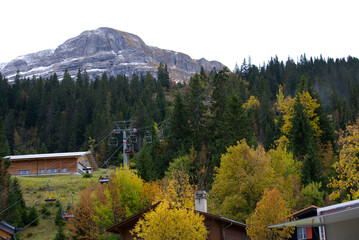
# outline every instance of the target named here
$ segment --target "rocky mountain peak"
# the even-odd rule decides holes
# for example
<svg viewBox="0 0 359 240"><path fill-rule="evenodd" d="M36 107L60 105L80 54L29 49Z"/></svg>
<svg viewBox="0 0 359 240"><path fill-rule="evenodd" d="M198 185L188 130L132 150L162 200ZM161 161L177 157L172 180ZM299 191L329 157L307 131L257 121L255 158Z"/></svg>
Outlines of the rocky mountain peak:
<svg viewBox="0 0 359 240"><path fill-rule="evenodd" d="M77 36L66 41L54 50L46 50L18 57L10 62L0 65L0 71L3 75L11 80L16 74L17 70L20 70L20 75L25 77L40 76L47 77L56 72L60 79L66 68L72 76L76 75L78 69L85 70L93 77L106 72L110 75L124 74L129 76L134 73L139 74L146 74L148 71L156 75L157 68L160 63L166 64L173 80L185 81L196 72L200 71L202 65L206 71L211 71L213 68L220 69L224 66L220 63L215 61L208 61L203 58L199 60L194 60L185 54L148 46L144 43L142 39L133 34L103 27L98 29L90 31L86 31Z"/></svg>
<svg viewBox="0 0 359 240"><path fill-rule="evenodd" d="M137 36L124 32L119 31L109 28L102 28L91 31L86 31L78 36L73 38L66 41L57 48L56 47L55 54L65 58L77 57L90 56L97 53L102 52L110 52L112 51L116 53L120 51L133 48L140 49L144 48L146 46L144 42Z"/></svg>

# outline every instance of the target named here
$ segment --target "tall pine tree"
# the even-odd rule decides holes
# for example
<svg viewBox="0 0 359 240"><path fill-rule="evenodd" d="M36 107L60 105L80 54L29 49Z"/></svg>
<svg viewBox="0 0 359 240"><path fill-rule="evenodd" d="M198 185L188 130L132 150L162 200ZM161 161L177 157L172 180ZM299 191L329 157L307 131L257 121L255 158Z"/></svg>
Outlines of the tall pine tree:
<svg viewBox="0 0 359 240"><path fill-rule="evenodd" d="M189 86L189 90L186 97L187 103L187 107L189 124L191 132L191 143L197 151L200 151L202 145L204 141L206 134L206 128L205 124L206 114L206 107L204 104L205 97L204 93L204 85L200 78L199 74L195 74L190 80Z"/></svg>

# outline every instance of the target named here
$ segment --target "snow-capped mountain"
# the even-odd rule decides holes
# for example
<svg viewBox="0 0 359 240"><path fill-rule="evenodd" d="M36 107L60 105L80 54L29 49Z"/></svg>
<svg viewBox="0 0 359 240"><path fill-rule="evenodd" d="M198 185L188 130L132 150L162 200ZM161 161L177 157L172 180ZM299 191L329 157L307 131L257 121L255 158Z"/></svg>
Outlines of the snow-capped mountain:
<svg viewBox="0 0 359 240"><path fill-rule="evenodd" d="M160 48L148 46L138 36L128 33L109 28L101 28L91 31L86 31L74 38L68 40L54 50L46 50L21 56L7 63L0 63L0 73L11 81L15 76L18 70L21 77L43 76L45 78L56 72L60 80L66 68L71 76L75 76L79 69L84 70L92 77L99 75L105 72L109 75L125 74L129 76L134 73L139 74L146 74L148 71L155 75L160 63L167 64L170 77L174 80L186 81L196 72L200 71L202 65L205 71L210 71L214 68L220 70L224 66L216 61L208 61L203 58L199 60L194 60L185 54L173 51L160 49Z"/></svg>

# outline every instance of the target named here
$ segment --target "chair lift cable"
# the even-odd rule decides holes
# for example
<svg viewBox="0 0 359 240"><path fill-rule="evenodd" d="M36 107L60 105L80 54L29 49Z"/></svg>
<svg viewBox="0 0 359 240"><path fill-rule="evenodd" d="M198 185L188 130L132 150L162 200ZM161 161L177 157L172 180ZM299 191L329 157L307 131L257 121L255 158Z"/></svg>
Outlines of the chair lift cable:
<svg viewBox="0 0 359 240"><path fill-rule="evenodd" d="M34 222L36 221L41 217L47 213L59 204L66 199L71 195L72 197L72 193L71 193L66 196L66 197L59 201L57 201L57 203L45 212L43 213L35 219L30 223L23 228L19 231L18 230L17 234L19 233L28 227ZM73 192L75 192L82 186L85 181L83 181L82 184L77 187Z"/></svg>

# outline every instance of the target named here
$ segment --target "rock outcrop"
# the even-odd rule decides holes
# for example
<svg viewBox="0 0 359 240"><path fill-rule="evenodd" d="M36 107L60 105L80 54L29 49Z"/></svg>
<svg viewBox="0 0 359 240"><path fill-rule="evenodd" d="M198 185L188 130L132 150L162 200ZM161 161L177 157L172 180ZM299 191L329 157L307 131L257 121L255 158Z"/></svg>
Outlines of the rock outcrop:
<svg viewBox="0 0 359 240"><path fill-rule="evenodd" d="M147 46L138 36L128 33L109 28L101 28L91 31L86 31L74 38L68 40L54 50L46 50L21 56L7 63L0 64L0 72L10 80L14 79L18 70L21 77L26 77L39 76L48 77L55 72L61 79L66 68L72 76L76 76L78 69L85 70L92 77L99 75L105 72L109 75L126 74L128 77L134 73L139 74L146 74L148 71L155 75L158 67L160 63L166 64L172 80L181 81L186 81L196 72L200 71L201 65L206 72L215 69L220 70L224 66L216 61L208 61L203 58L199 60L194 60L185 54L169 50L165 50L155 47Z"/></svg>

